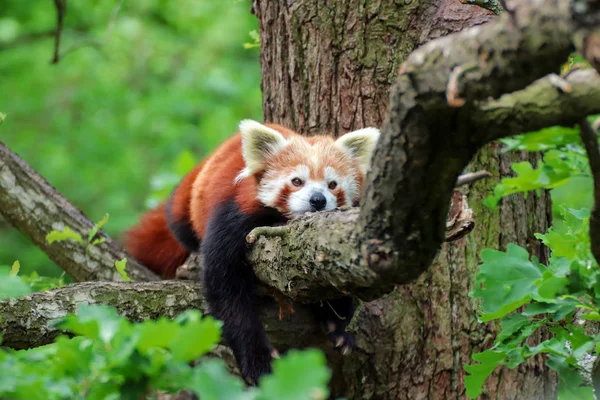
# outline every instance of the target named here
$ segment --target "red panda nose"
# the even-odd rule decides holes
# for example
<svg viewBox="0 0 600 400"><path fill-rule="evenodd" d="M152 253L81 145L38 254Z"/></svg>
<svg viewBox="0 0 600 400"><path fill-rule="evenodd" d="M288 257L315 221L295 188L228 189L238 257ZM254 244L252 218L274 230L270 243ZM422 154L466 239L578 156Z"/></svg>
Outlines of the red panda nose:
<svg viewBox="0 0 600 400"><path fill-rule="evenodd" d="M313 193L309 201L310 204L314 211L319 211L324 209L327 201L325 197L322 193L318 192L314 192L316 193Z"/></svg>

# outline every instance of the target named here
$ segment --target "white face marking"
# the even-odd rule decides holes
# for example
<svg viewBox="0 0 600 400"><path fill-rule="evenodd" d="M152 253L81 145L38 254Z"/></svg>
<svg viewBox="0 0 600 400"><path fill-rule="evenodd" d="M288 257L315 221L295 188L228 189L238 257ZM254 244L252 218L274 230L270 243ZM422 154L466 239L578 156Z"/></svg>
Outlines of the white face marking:
<svg viewBox="0 0 600 400"><path fill-rule="evenodd" d="M315 211L310 204L310 200L313 195L317 193L323 194L326 200L325 208L320 211L327 211L335 209L337 205L337 198L329 191L327 182L323 180L322 181L308 180L301 189L291 194L288 201L289 211L296 215L301 215L307 212Z"/></svg>
<svg viewBox="0 0 600 400"><path fill-rule="evenodd" d="M343 190L345 194L346 205L351 205L353 199L357 196L358 186L355 178L353 175L347 176L343 176L339 174L334 168L330 167L326 167L324 173L325 171L325 177L328 184L332 181L336 181L339 188Z"/></svg>
<svg viewBox="0 0 600 400"><path fill-rule="evenodd" d="M286 206L286 210L280 210L297 216L309 212L315 211L310 202L311 197L319 193L325 197L326 201L325 207L322 211L329 211L334 209L338 206L336 197L329 188L330 182L336 181L337 187L345 192L345 201L346 205L351 205L353 199L357 196L358 186L355 176L357 172L353 171L348 175L343 175L339 173L333 168L328 166L324 170L325 179L319 180L310 180L310 168L306 165L300 164L291 173L284 175L278 175L276 171L267 171L263 177L258 192L258 198L265 206L278 207L279 196L284 188L290 187L294 178L302 179L303 185L299 189L292 191L287 199Z"/></svg>

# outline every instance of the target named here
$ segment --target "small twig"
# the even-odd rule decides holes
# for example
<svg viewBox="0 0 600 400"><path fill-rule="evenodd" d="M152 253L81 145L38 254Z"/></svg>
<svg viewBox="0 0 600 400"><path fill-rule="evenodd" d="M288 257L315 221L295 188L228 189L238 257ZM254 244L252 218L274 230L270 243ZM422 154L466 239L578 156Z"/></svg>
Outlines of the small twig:
<svg viewBox="0 0 600 400"><path fill-rule="evenodd" d="M66 11L66 0L54 0L57 16L57 24L55 34L55 38L54 55L51 63L56 64L60 59L60 45L61 37L63 29L64 22L64 18Z"/></svg>
<svg viewBox="0 0 600 400"><path fill-rule="evenodd" d="M573 89L572 86L567 80L560 76L556 74L549 74L548 77L549 82L555 87L562 91L564 93L571 93Z"/></svg>
<svg viewBox="0 0 600 400"><path fill-rule="evenodd" d="M124 0L120 0L118 4L116 5L111 14L111 16L108 23L105 35L104 43L107 43L110 37L113 28L116 21L117 16L123 4Z"/></svg>
<svg viewBox="0 0 600 400"><path fill-rule="evenodd" d="M468 173L459 176L454 186L457 187L473 183L479 180L487 178L492 176L492 174L484 170Z"/></svg>
<svg viewBox="0 0 600 400"><path fill-rule="evenodd" d="M124 0L120 0L113 10L107 26L105 36L103 40L88 39L73 45L66 50L60 55L60 39L63 27L64 14L66 10L66 0L55 0L57 11L59 17L56 35L54 57L52 63L56 64L61 59L72 52L83 47L93 47L100 50L109 40L118 14L123 4ZM62 8L60 14L58 11L59 3L64 4L64 8Z"/></svg>
<svg viewBox="0 0 600 400"><path fill-rule="evenodd" d="M598 145L598 138L596 133L587 119L583 118L580 122L580 135L586 151L594 183L594 204L590 220L590 230L591 250L597 262L600 262L600 210L598 206L600 201L600 151Z"/></svg>
<svg viewBox="0 0 600 400"><path fill-rule="evenodd" d="M98 41L91 39L87 40L85 40L79 43L75 44L71 46L60 55L60 59L64 58L70 53L74 51L83 47L93 47L99 49L102 47L102 43Z"/></svg>

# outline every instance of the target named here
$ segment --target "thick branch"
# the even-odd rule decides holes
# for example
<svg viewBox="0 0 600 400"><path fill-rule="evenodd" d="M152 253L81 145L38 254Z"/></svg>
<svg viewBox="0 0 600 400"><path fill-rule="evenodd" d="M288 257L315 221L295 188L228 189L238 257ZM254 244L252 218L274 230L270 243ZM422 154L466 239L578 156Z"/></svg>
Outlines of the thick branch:
<svg viewBox="0 0 600 400"><path fill-rule="evenodd" d="M359 213L358 209L341 212L317 213L297 219L281 227L258 228L252 231L246 240L253 245L249 258L259 279L264 283L291 298L302 301L314 301L319 299L336 297L344 294L351 293L365 300L376 298L390 289L393 283L381 282L375 272L355 261L361 254L356 237L354 233ZM455 190L446 224L445 241L456 240L468 234L473 228L475 221L472 210L468 209L467 198L460 192ZM377 262L375 254L371 254L372 259L367 262Z"/></svg>
<svg viewBox="0 0 600 400"><path fill-rule="evenodd" d="M600 76L595 70L579 70L571 73L558 85L556 81L562 79L555 75L545 77L535 82L525 89L512 93L503 95L498 100L489 100L478 103L476 107L469 110L470 124L486 135L488 140L492 140L511 135L538 130L545 127L556 125L573 126L584 116L600 112Z"/></svg>
<svg viewBox="0 0 600 400"><path fill-rule="evenodd" d="M200 293L200 283L191 281L165 281L161 282L128 283L108 282L89 282L73 284L60 288L15 299L0 301L0 331L3 335L2 345L18 349L40 346L52 342L54 338L63 332L52 325L52 323L75 311L78 304L109 304L116 308L119 313L133 321L140 321L164 316L173 317L189 308L198 309L207 314L206 304ZM263 307L262 316L265 326L274 345L283 350L291 345L289 337L300 340L299 346L318 344L327 340L324 334L319 335L319 330L308 311L301 307L296 307L294 315L285 316L283 322L278 319L279 308L271 301Z"/></svg>
<svg viewBox="0 0 600 400"><path fill-rule="evenodd" d="M591 250L597 262L600 262L600 210L599 206L600 198L600 152L598 144L598 136L587 119L583 118L580 122L580 135L588 156L589 163L594 183L594 204L590 219L590 230Z"/></svg>
<svg viewBox="0 0 600 400"><path fill-rule="evenodd" d="M357 242L361 253L354 261L376 271L381 282L407 283L419 276L431 263L443 240L445 222L454 183L477 150L490 140L486 132L469 123L468 111L476 101L522 89L535 80L555 71L573 49L573 37L579 27L571 14L569 2L558 0L525 0L492 22L432 41L412 53L401 67L397 82L391 91L388 114L366 183L362 199ZM506 135L518 133L506 131Z"/></svg>
<svg viewBox="0 0 600 400"><path fill-rule="evenodd" d="M122 281L114 266L114 262L127 256L121 247L100 231L99 235L107 238L106 243L86 249L83 245L69 240L47 244L46 235L53 230L61 230L66 226L81 234L86 239L88 230L94 225L86 216L63 197L43 178L0 141L0 213L10 223L24 234L39 247L60 267L77 281L108 280ZM127 271L133 280L146 281L159 279L156 275L131 258L127 265Z"/></svg>

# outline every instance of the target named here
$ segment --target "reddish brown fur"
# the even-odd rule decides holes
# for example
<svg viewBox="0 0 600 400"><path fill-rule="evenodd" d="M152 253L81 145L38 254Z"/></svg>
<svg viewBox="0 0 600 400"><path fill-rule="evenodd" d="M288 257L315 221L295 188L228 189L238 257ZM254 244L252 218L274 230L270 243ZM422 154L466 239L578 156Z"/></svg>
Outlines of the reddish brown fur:
<svg viewBox="0 0 600 400"><path fill-rule="evenodd" d="M337 202L337 207L343 207L346 205L346 201L345 194L343 191L343 190L338 189L334 191L334 195L336 196Z"/></svg>
<svg viewBox="0 0 600 400"><path fill-rule="evenodd" d="M174 221L190 221L190 204L193 184L197 175L203 167L206 161L203 161L183 178L175 190L171 202L171 214Z"/></svg>
<svg viewBox="0 0 600 400"><path fill-rule="evenodd" d="M289 196L292 190L288 185L281 190L277 199L276 206L279 209L285 209L285 205L286 205L289 199Z"/></svg>
<svg viewBox="0 0 600 400"><path fill-rule="evenodd" d="M189 254L187 250L180 245L170 231L167 225L165 209L165 205L163 204L143 215L140 222L133 228L126 233L125 240L125 246L129 254L153 271L158 273L165 278L174 278L177 267L184 263Z"/></svg>
<svg viewBox="0 0 600 400"><path fill-rule="evenodd" d="M234 179L245 166L241 150L241 135L237 133L226 141L213 153L184 177L172 196L172 205L171 212L175 221L190 221L198 238L203 239L207 222L212 212L221 203L233 196L243 212L249 214L256 211L261 205L256 197L258 176L245 179L235 186ZM125 246L130 255L165 278L173 278L177 267L181 265L189 255L188 251L180 245L169 230L166 219L165 206L161 205L145 214L139 224L125 234ZM287 128L274 124L265 124L286 136L298 135Z"/></svg>

